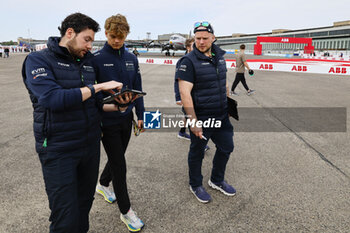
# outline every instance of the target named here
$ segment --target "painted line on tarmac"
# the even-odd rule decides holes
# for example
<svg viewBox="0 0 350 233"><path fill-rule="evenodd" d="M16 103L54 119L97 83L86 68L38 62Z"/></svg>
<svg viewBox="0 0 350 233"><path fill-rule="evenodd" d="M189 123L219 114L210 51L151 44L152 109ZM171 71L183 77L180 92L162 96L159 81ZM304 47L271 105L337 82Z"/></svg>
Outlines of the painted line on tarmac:
<svg viewBox="0 0 350 233"><path fill-rule="evenodd" d="M290 131L292 133L304 143L308 148L317 153L318 157L320 158L329 165L333 168L335 169L348 179L349 182L350 180L350 176L348 175L342 170L334 164L329 160L327 159L325 155L318 150L308 142L299 134L292 129L287 125L270 110L269 109L264 107L257 99L252 96L253 97L250 97L256 104L266 111L274 118Z"/></svg>

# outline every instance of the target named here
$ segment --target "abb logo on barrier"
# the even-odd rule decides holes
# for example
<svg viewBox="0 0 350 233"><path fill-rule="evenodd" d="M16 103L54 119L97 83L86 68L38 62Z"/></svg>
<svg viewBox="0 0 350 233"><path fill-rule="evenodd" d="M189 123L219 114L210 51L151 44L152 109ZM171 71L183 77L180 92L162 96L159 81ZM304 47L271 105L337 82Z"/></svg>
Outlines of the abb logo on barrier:
<svg viewBox="0 0 350 233"><path fill-rule="evenodd" d="M269 70L273 70L273 64L261 64L259 68L260 69Z"/></svg>
<svg viewBox="0 0 350 233"><path fill-rule="evenodd" d="M154 62L154 60L152 59L148 59L147 58L146 63L149 63L153 64Z"/></svg>
<svg viewBox="0 0 350 233"><path fill-rule="evenodd" d="M289 42L289 39L287 38L283 38L282 37L281 42Z"/></svg>
<svg viewBox="0 0 350 233"><path fill-rule="evenodd" d="M337 68L331 67L328 73L345 74L347 73L347 69L344 67L340 68L342 67L335 67Z"/></svg>
<svg viewBox="0 0 350 233"><path fill-rule="evenodd" d="M292 69L292 71L296 71L301 72L299 71L306 72L307 70L307 66L298 66L294 65Z"/></svg>
<svg viewBox="0 0 350 233"><path fill-rule="evenodd" d="M164 60L164 64L172 65L172 63L173 65L172 60Z"/></svg>

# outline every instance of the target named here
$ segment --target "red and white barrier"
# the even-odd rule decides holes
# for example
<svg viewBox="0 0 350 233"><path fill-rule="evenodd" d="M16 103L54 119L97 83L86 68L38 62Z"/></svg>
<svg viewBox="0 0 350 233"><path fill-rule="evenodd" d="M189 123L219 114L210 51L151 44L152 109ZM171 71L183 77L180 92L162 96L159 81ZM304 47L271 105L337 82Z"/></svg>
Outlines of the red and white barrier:
<svg viewBox="0 0 350 233"><path fill-rule="evenodd" d="M139 63L144 64L151 64L168 65L176 65L176 64L179 59L175 59L159 58L149 58L139 57L138 59Z"/></svg>
<svg viewBox="0 0 350 233"><path fill-rule="evenodd" d="M35 45L35 50L38 51L42 50L43 49L47 48L47 44L39 44Z"/></svg>
<svg viewBox="0 0 350 233"><path fill-rule="evenodd" d="M303 73L331 74L340 75L350 75L350 61L321 60L319 59L253 59L247 61L251 69L255 70L276 71L290 72ZM155 58L146 58L142 57L138 59L140 64L146 64L169 65L175 65L179 59ZM235 68L236 64L235 60L226 60L227 68Z"/></svg>

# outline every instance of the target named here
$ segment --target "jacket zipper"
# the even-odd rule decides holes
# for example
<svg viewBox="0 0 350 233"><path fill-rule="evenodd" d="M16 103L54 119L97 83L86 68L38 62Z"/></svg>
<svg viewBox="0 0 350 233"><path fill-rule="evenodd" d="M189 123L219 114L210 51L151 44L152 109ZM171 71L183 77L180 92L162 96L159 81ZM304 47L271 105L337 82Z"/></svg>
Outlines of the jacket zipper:
<svg viewBox="0 0 350 233"><path fill-rule="evenodd" d="M85 102L86 101L82 102L83 108L83 110L87 126L86 133L86 145L88 145L88 139L89 125L89 121L86 109L86 105ZM80 77L81 79L81 86L84 87L85 85L84 78L81 68L83 64L80 64L80 66L78 65Z"/></svg>
<svg viewBox="0 0 350 233"><path fill-rule="evenodd" d="M220 82L219 71L218 67L216 65L217 79L218 83L220 92L220 99L221 109L221 113L223 113L223 104L224 106L223 102L222 95L222 90Z"/></svg>

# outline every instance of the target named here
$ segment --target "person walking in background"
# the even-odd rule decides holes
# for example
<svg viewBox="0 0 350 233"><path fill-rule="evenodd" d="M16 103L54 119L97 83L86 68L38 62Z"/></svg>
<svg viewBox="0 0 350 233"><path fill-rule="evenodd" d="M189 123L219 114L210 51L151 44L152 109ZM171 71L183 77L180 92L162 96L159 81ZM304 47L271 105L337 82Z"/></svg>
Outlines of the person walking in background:
<svg viewBox="0 0 350 233"><path fill-rule="evenodd" d="M5 47L4 50L4 58L9 58L9 53L10 51L8 47Z"/></svg>
<svg viewBox="0 0 350 233"><path fill-rule="evenodd" d="M241 45L240 46L240 51L236 56L236 76L231 88L231 94L239 96L237 95L239 95L235 90L240 81L248 93L246 94L249 95L250 95L256 91L254 90L249 89L249 88L246 82L245 75L245 68L246 68L251 72L250 68L246 60L245 51L245 45L243 44Z"/></svg>

